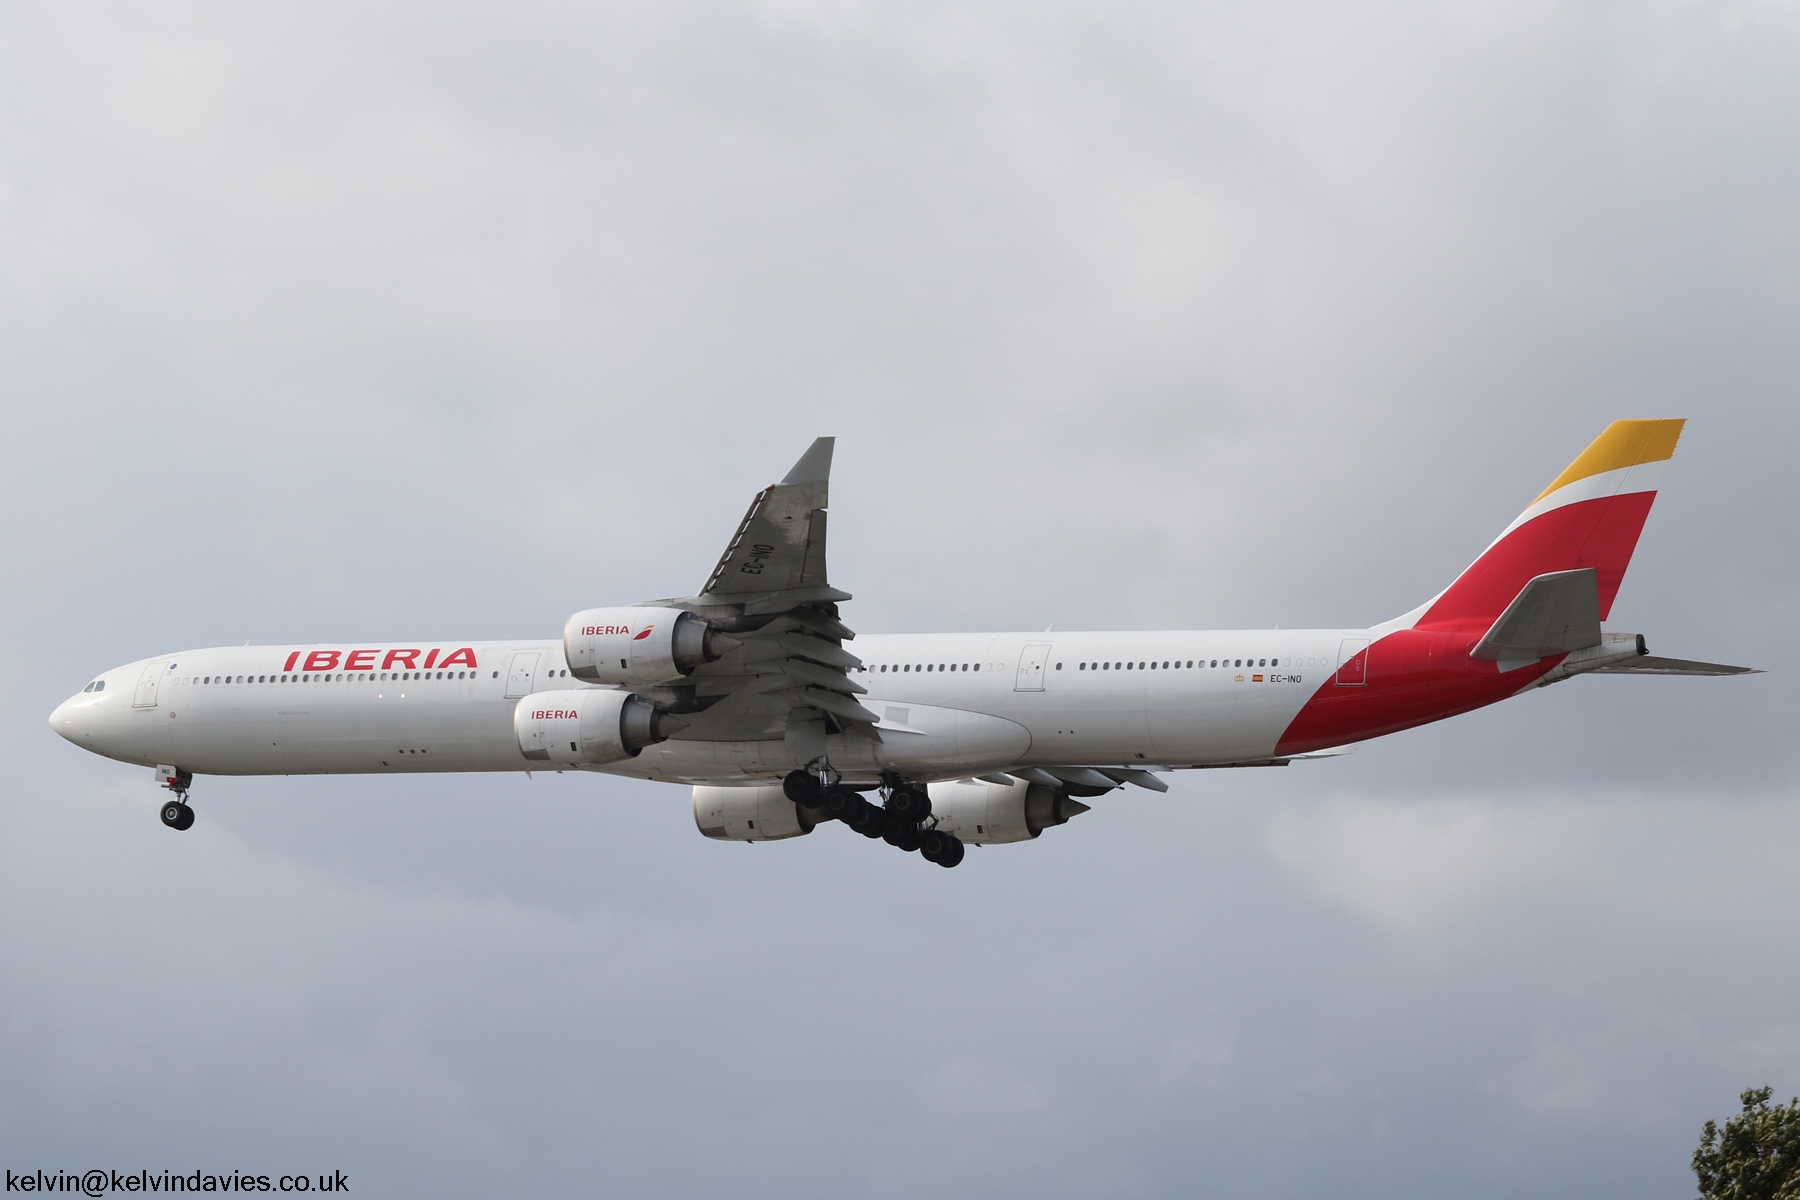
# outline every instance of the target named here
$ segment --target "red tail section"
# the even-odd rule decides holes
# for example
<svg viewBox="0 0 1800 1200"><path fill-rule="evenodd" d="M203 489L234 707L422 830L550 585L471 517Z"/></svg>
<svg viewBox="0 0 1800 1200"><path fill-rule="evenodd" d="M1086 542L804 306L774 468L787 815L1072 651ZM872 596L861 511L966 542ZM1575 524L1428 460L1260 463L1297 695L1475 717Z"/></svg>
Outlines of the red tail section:
<svg viewBox="0 0 1800 1200"><path fill-rule="evenodd" d="M1554 667L1560 655L1502 671L1503 664L1470 658L1469 651L1533 577L1553 572L1592 568L1596 574L1601 619L1607 617L1684 424L1680 419L1615 421L1413 622L1381 636L1366 652L1366 686L1349 689L1329 682L1308 702L1279 741L1276 754L1303 753L1400 730L1477 708L1515 694Z"/></svg>
<svg viewBox="0 0 1800 1200"><path fill-rule="evenodd" d="M1602 620L1607 617L1654 500L1662 471L1676 446L1684 422L1680 420L1615 421L1426 611L1414 628L1451 631L1473 631L1478 638L1533 577L1551 572L1587 568L1596 570Z"/></svg>

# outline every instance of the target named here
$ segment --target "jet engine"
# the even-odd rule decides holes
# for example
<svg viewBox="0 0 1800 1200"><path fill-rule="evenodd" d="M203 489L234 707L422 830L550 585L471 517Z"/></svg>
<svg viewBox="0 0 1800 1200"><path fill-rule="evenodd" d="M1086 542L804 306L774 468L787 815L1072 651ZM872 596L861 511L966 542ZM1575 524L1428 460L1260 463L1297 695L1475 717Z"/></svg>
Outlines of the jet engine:
<svg viewBox="0 0 1800 1200"><path fill-rule="evenodd" d="M809 834L815 826L807 810L788 798L780 785L749 787L697 786L692 789L695 820L700 832L709 838L750 842L782 839Z"/></svg>
<svg viewBox="0 0 1800 1200"><path fill-rule="evenodd" d="M589 683L640 686L669 681L691 672L695 667L718 658L742 643L721 633L693 613L666 607L595 608L576 613L565 624L564 651L573 676Z"/></svg>
<svg viewBox="0 0 1800 1200"><path fill-rule="evenodd" d="M527 760L570 766L602 764L634 756L645 746L663 741L686 724L637 695L613 690L566 690L535 693L519 700L513 719L519 748Z"/></svg>
<svg viewBox="0 0 1800 1200"><path fill-rule="evenodd" d="M1006 843L1037 838L1045 828L1060 825L1091 808L1056 788L1015 779L1006 784L967 779L959 781L932 783L928 789L937 828L952 834L965 843Z"/></svg>

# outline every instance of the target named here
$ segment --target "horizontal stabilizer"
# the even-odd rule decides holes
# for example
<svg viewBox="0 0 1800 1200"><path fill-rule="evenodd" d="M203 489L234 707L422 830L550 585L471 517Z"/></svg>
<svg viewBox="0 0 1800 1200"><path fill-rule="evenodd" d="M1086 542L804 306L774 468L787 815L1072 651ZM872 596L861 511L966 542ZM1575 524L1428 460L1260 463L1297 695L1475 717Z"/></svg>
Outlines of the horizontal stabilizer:
<svg viewBox="0 0 1800 1200"><path fill-rule="evenodd" d="M1625 662L1596 668L1590 673L1606 673L1648 675L1727 676L1764 672L1753 668L1650 656L1640 656Z"/></svg>
<svg viewBox="0 0 1800 1200"><path fill-rule="evenodd" d="M1469 654L1471 658L1488 661L1527 661L1589 648L1602 642L1596 572L1592 567L1542 574L1530 579Z"/></svg>

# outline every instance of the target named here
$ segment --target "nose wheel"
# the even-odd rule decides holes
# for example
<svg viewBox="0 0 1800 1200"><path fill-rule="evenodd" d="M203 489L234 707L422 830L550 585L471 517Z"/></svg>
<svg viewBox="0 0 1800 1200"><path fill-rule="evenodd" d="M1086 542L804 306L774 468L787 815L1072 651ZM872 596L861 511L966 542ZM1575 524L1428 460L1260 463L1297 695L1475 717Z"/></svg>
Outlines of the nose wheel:
<svg viewBox="0 0 1800 1200"><path fill-rule="evenodd" d="M173 793L173 798L162 805L159 816L165 825L178 831L190 828L195 823L195 815L186 799L193 777L190 771L169 765L160 765L155 769L159 785Z"/></svg>

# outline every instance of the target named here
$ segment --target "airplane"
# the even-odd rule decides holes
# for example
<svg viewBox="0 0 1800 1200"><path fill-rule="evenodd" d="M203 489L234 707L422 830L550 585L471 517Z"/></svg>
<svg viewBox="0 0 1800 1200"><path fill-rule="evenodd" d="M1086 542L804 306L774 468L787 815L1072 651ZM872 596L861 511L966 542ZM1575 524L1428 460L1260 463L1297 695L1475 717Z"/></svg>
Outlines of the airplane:
<svg viewBox="0 0 1800 1200"><path fill-rule="evenodd" d="M51 728L84 750L156 770L165 825L185 831L196 819L187 798L195 776L590 771L691 786L694 820L705 837L750 843L800 837L831 820L946 868L962 862L966 846L1026 842L1090 809L1088 802L1128 784L1165 792L1174 770L1279 766L1346 753L1361 742L1463 713L1582 674L1742 675L1752 669L1650 656L1644 635L1602 630L1685 421L1624 419L1610 424L1447 588L1406 614L1368 628L855 635L840 610L852 595L829 584L826 548L832 437L819 437L781 481L758 492L698 594L576 612L559 639L222 647L163 654L105 671L51 713Z"/></svg>

